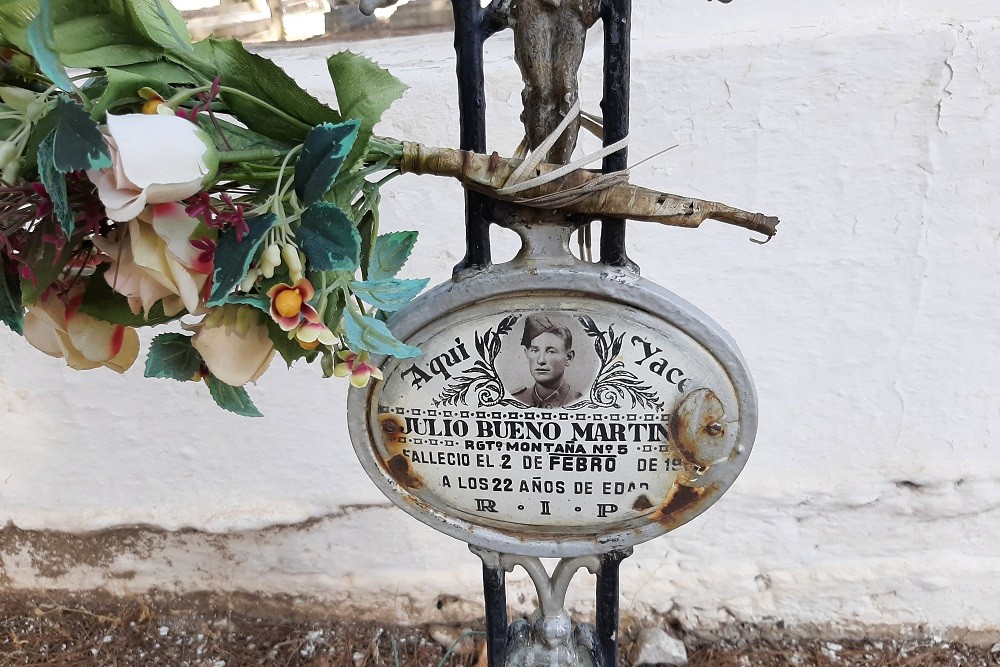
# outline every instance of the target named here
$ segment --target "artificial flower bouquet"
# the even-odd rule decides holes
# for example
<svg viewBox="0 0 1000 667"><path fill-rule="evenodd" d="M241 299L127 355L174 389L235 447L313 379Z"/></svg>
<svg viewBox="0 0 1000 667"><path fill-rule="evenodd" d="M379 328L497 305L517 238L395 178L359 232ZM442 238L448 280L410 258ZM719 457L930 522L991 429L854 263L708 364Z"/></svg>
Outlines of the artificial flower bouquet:
<svg viewBox="0 0 1000 667"><path fill-rule="evenodd" d="M379 232L379 187L400 172L456 177L465 187L517 205L575 214L578 219L625 218L693 228L710 218L773 237L778 218L631 184L626 171L603 174L580 168L627 145L627 138L566 166L544 163L549 148L581 112L576 104L549 137L531 153L506 158L373 136L373 127L406 86L370 60L344 51L326 60L339 105L336 111L311 96L270 60L248 52L237 40L207 39L194 44L180 14L165 0L0 0L0 320L37 348L81 370L104 366L123 373L139 355L136 328L180 321L184 329L156 335L146 356L146 376L204 382L219 406L242 415L259 416L243 385L257 380L278 354L286 363L318 360L325 376L349 376L356 387L382 375L369 356L414 357L421 351L396 339L385 325L386 316L413 300L427 281L397 278L415 243L416 231Z"/></svg>
<svg viewBox="0 0 1000 667"><path fill-rule="evenodd" d="M379 186L399 171L388 167L402 150L372 137L372 128L405 88L395 77L365 58L344 51L327 59L340 108L334 111L307 93L270 60L248 52L237 40L208 39L194 44L180 14L165 0L0 0L0 320L36 348L81 370L105 367L122 373L138 359L139 341L135 329L179 321L183 327L153 337L146 359L145 376L206 383L218 405L241 415L260 416L243 386L260 378L278 354L286 364L319 361L325 376L348 376L357 387L380 375L369 355L416 356L420 351L397 340L384 324L385 316L407 304L427 282L397 278L416 241L416 231L379 232Z"/></svg>

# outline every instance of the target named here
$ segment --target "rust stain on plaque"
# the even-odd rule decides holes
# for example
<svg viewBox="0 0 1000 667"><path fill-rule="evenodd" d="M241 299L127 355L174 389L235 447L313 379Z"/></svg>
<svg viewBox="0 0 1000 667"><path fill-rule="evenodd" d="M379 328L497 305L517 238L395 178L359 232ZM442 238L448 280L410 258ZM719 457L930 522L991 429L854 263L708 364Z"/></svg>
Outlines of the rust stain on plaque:
<svg viewBox="0 0 1000 667"><path fill-rule="evenodd" d="M404 431L404 421L400 416L393 414L385 414L378 417L379 424L382 434L382 440L388 452L390 458L401 454L403 448L407 443Z"/></svg>
<svg viewBox="0 0 1000 667"><path fill-rule="evenodd" d="M425 482L413 469L410 461L402 452L407 443L404 431L404 421L400 416L393 414L385 414L378 417L382 438L387 454L382 460L383 466L400 486L412 491L421 489L425 486Z"/></svg>
<svg viewBox="0 0 1000 667"><path fill-rule="evenodd" d="M692 517L702 505L703 501L716 495L720 484L717 482L705 487L693 487L682 484L675 484L664 500L663 504L652 514L653 520L669 529L676 527L684 523Z"/></svg>
<svg viewBox="0 0 1000 667"><path fill-rule="evenodd" d="M724 405L713 392L707 389L700 389L691 393L671 414L668 423L669 436L677 451L686 461L697 466L706 468L719 458L719 449L726 432Z"/></svg>
<svg viewBox="0 0 1000 667"><path fill-rule="evenodd" d="M644 493L635 500L631 508L636 511L644 511L649 509L653 507L653 506L649 498Z"/></svg>
<svg viewBox="0 0 1000 667"><path fill-rule="evenodd" d="M387 468L395 480L402 486L411 490L418 490L424 487L425 484L421 477L413 471L409 460L403 454L398 454L389 459L386 463Z"/></svg>

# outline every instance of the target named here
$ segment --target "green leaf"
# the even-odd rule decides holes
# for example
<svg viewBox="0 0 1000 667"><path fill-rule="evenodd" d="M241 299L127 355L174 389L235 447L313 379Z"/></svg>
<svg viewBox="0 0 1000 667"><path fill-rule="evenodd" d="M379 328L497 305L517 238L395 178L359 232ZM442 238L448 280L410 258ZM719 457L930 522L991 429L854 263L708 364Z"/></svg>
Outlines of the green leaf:
<svg viewBox="0 0 1000 667"><path fill-rule="evenodd" d="M361 218L358 225L358 230L362 240L361 244L360 255L361 259L360 266L362 278L366 280L370 278L370 265L372 254L372 250L377 240L378 226L378 211L377 206L367 211Z"/></svg>
<svg viewBox="0 0 1000 667"><path fill-rule="evenodd" d="M216 138L216 142L219 147L224 147L222 140L217 137L218 133L217 125L229 146L228 150L238 151L265 148L272 148L283 153L288 151L292 146L286 143L271 139L251 130L218 118L214 124L210 118L199 116L200 125L207 133ZM280 162L280 158L276 158L272 161L276 164Z"/></svg>
<svg viewBox="0 0 1000 667"><path fill-rule="evenodd" d="M314 350L312 351L306 350L299 345L296 338L289 338L288 332L283 331L278 324L268 317L266 323L271 341L275 349L285 362L289 368L296 360L304 358L311 359L318 353Z"/></svg>
<svg viewBox="0 0 1000 667"><path fill-rule="evenodd" d="M111 157L102 134L97 124L79 103L64 96L59 96L54 112L57 121L54 133L54 164L56 169L64 174L74 171L111 168L112 164Z"/></svg>
<svg viewBox="0 0 1000 667"><path fill-rule="evenodd" d="M172 316L165 315L161 301L156 302L147 313L133 313L126 297L114 291L104 276L109 269L109 265L102 265L93 275L88 278L84 297L78 311L104 321L131 327L153 326L176 320L188 313L184 310Z"/></svg>
<svg viewBox="0 0 1000 667"><path fill-rule="evenodd" d="M196 85L198 79L185 68L167 60L160 60L116 67L107 67L104 72L106 85L101 91L91 112L92 117L99 118L117 101L137 96L139 89L146 87L153 89L166 99L171 96L175 87Z"/></svg>
<svg viewBox="0 0 1000 667"><path fill-rule="evenodd" d="M367 351L372 354L389 355L399 358L410 358L418 356L422 353L419 348L407 345L401 342L394 337L384 322L364 315L352 308L347 308L344 319L344 331L351 349L358 351Z"/></svg>
<svg viewBox="0 0 1000 667"><path fill-rule="evenodd" d="M358 268L360 253L360 236L353 223L344 212L332 204L321 202L306 209L301 216L301 226L296 232L296 236L311 268L318 271L354 271Z"/></svg>
<svg viewBox="0 0 1000 667"><path fill-rule="evenodd" d="M364 301L385 312L394 312L400 309L412 300L428 284L428 279L406 280L387 278L387 279L367 281L356 281L351 283L351 290Z"/></svg>
<svg viewBox="0 0 1000 667"><path fill-rule="evenodd" d="M261 296L231 294L226 298L226 303L248 305L252 306L260 310L266 314L270 314L270 301L267 297Z"/></svg>
<svg viewBox="0 0 1000 667"><path fill-rule="evenodd" d="M22 304L26 306L35 304L39 299L42 293L52 284L64 269L73 249L73 243L66 243L60 248L42 239L57 235L59 230L58 223L49 219L44 221L34 230L28 245L22 255L23 261L33 269L36 280L22 279L21 284L21 294Z"/></svg>
<svg viewBox="0 0 1000 667"><path fill-rule="evenodd" d="M323 123L340 123L341 116L302 89L291 77L269 59L248 52L238 40L227 40L209 39L195 44L195 52L201 59L213 63L225 86L239 89L288 114L298 122L291 122L271 112L245 97L222 91L222 99L234 115L250 129L273 139L295 144L301 143L312 128Z"/></svg>
<svg viewBox="0 0 1000 667"><path fill-rule="evenodd" d="M4 258L0 254L0 320L14 332L23 335L24 309L21 302L20 287L17 279L7 273Z"/></svg>
<svg viewBox="0 0 1000 667"><path fill-rule="evenodd" d="M409 257L418 237L418 231L400 231L385 234L378 236L372 249L369 267L369 279L375 281L395 277Z"/></svg>
<svg viewBox="0 0 1000 667"><path fill-rule="evenodd" d="M6 118L0 119L0 137L4 138L9 137L20 128L22 124L18 118L9 117L11 118ZM9 113L14 110L6 104L0 103L0 115Z"/></svg>
<svg viewBox="0 0 1000 667"><path fill-rule="evenodd" d="M351 120L339 124L327 123L316 126L308 133L294 172L294 187L299 200L307 207L320 200L333 184L357 136L360 121Z"/></svg>
<svg viewBox="0 0 1000 667"><path fill-rule="evenodd" d="M75 216L69 206L65 175L59 171L56 165L54 144L56 133L52 132L42 141L37 154L39 175L49 198L52 202L57 219L64 234L68 239L72 234L75 227Z"/></svg>
<svg viewBox="0 0 1000 667"><path fill-rule="evenodd" d="M144 376L150 378L159 378L172 379L180 381L191 381L201 366L201 356L192 345L193 337L179 333L165 333L157 336L152 340L146 362Z"/></svg>
<svg viewBox="0 0 1000 667"><path fill-rule="evenodd" d="M342 290L336 290L329 298L324 316L324 323L330 331L337 332L340 328L346 305L346 293Z"/></svg>
<svg viewBox="0 0 1000 667"><path fill-rule="evenodd" d="M37 12L38 6L38 0L0 0L0 39L27 53L30 49L27 33L27 27Z"/></svg>
<svg viewBox="0 0 1000 667"><path fill-rule="evenodd" d="M37 156L42 141L54 130L58 120L55 114L50 110L33 125L23 155L24 166L22 170L22 174L37 169Z"/></svg>
<svg viewBox="0 0 1000 667"><path fill-rule="evenodd" d="M191 38L186 22L180 12L165 0L118 0L117 4L123 4L130 17L132 25L151 41L161 46L168 52L194 54Z"/></svg>
<svg viewBox="0 0 1000 667"><path fill-rule="evenodd" d="M279 222L276 215L269 213L245 219L250 230L242 240L238 241L235 227L230 227L220 236L216 250L212 292L206 303L210 306L218 306L226 303L228 294L246 277L251 261L267 232Z"/></svg>
<svg viewBox="0 0 1000 667"><path fill-rule="evenodd" d="M328 191L323 200L333 203L343 210L351 210L359 195L365 188L366 184L370 186L375 186L367 181L363 170L350 171L346 170L342 166L332 189Z"/></svg>
<svg viewBox="0 0 1000 667"><path fill-rule="evenodd" d="M27 27L27 37L30 50L38 64L40 70L57 86L63 90L72 91L74 87L62 63L56 48L57 41L54 34L54 23L50 8L50 3L46 0L41 0L37 12Z"/></svg>
<svg viewBox="0 0 1000 667"><path fill-rule="evenodd" d="M241 416L252 417L262 417L262 415L253 403L245 389L226 384L210 374L204 378L212 397L219 407Z"/></svg>
<svg viewBox="0 0 1000 667"><path fill-rule="evenodd" d="M51 10L55 38L53 44L63 65L67 67L89 68L112 67L157 60L165 54L165 47L149 36L149 30L137 22L127 6L129 0L41 0L40 9L47 7Z"/></svg>
<svg viewBox="0 0 1000 667"><path fill-rule="evenodd" d="M408 87L390 73L369 59L346 50L329 57L326 64L337 95L340 115L345 119L356 118L361 122L357 139L346 160L344 170L350 170L363 156L374 127L380 120L383 114L401 95Z"/></svg>

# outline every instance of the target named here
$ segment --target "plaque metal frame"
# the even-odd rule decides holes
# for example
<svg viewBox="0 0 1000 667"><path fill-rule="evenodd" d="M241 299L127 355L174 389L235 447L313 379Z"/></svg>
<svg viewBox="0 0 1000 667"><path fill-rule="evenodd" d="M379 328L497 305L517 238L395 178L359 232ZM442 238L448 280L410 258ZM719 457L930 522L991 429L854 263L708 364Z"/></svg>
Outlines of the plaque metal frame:
<svg viewBox="0 0 1000 667"><path fill-rule="evenodd" d="M447 330L434 331L434 325L442 318L476 305L496 304L498 314L527 297L554 295L585 299L634 310L680 330L706 350L723 367L738 400L738 415L727 415L728 422L735 422L735 440L720 457L717 451L701 463L708 466L675 502L667 504L660 516L641 525L614 527L598 534L554 534L551 538L474 523L429 502L400 483L379 455L375 445L380 437L377 404L383 381L351 391L348 402L348 421L354 448L366 472L394 504L431 527L480 548L504 553L540 557L574 557L623 550L666 533L700 514L725 493L739 475L750 454L758 423L756 392L748 368L733 339L721 327L687 301L627 269L580 261L568 251L573 224L514 225L523 240L522 251L510 262L459 276L435 288L387 320L398 339L411 343L418 334L447 335ZM387 373L401 364L389 361ZM709 439L712 434L698 434Z"/></svg>

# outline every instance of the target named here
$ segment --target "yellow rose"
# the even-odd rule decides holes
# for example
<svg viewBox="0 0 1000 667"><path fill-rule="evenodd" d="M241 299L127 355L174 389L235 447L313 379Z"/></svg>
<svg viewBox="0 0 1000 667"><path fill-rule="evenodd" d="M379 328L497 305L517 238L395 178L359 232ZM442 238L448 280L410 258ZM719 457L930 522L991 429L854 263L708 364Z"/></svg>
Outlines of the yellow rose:
<svg viewBox="0 0 1000 667"><path fill-rule="evenodd" d="M80 371L105 366L121 374L128 369L137 358L139 347L138 337L134 329L100 320L77 311L81 295L70 298L68 305L55 296L43 297L38 303L28 308L24 319L23 334L29 343L44 353L54 357L64 358L69 366Z"/></svg>
<svg viewBox="0 0 1000 667"><path fill-rule="evenodd" d="M96 237L93 243L111 259L111 265L104 275L107 282L115 291L126 296L133 313L138 314L141 310L147 314L156 302L162 300L165 315L172 316L186 308L190 313L202 312L201 297L212 268L212 262L202 257L203 252L191 244L191 236L199 224L198 220L188 216L181 204L169 203L149 207L136 218L128 222L127 228L112 239Z"/></svg>
<svg viewBox="0 0 1000 667"><path fill-rule="evenodd" d="M263 323L264 315L251 306L226 305L212 310L202 322L189 328L196 332L192 344L199 353L211 373L224 383L234 386L241 386L249 382L255 382L266 371L276 352L268 335L268 329Z"/></svg>

